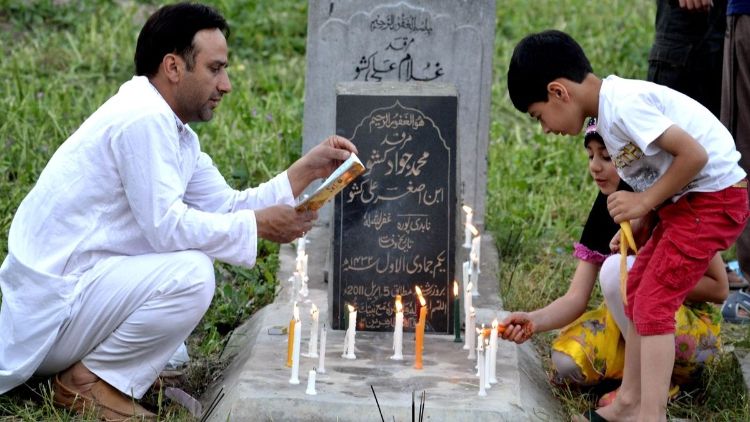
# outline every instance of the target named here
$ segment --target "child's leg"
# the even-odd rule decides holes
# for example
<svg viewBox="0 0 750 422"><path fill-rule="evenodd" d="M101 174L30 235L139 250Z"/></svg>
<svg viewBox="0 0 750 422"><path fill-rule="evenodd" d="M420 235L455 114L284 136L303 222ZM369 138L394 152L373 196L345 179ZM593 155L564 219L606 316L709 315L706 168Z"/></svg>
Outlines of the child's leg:
<svg viewBox="0 0 750 422"><path fill-rule="evenodd" d="M673 334L662 334L664 335L645 336L641 337L641 396L639 420L655 420L666 421L666 409L670 382L675 355ZM658 415L658 420L654 418Z"/></svg>
<svg viewBox="0 0 750 422"><path fill-rule="evenodd" d="M634 420L638 415L641 396L641 341L640 337L635 330L632 322L629 322L628 334L626 334L625 355L625 359L623 377L621 386L613 403L605 407L596 410L597 413L606 420Z"/></svg>

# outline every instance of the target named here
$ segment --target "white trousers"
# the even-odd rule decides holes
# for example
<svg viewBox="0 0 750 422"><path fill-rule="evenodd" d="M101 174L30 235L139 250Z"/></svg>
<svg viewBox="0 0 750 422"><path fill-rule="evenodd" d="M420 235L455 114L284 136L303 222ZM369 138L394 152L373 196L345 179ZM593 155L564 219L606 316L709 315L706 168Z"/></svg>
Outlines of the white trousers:
<svg viewBox="0 0 750 422"><path fill-rule="evenodd" d="M211 303L215 284L212 259L201 252L190 250L170 253L108 258L81 277L81 289L72 307L70 315L62 327L55 344L37 371L38 375L51 375L64 370L79 361L95 374L122 392L138 399L148 390L175 351L194 329Z"/></svg>
<svg viewBox="0 0 750 422"><path fill-rule="evenodd" d="M624 304L620 289L620 254L614 254L605 259L600 270L599 277L601 290L606 303L606 305L622 334L623 338L626 336L629 325L629 321L625 314L624 308ZM627 260L627 268L629 272L635 261L635 255L628 255Z"/></svg>

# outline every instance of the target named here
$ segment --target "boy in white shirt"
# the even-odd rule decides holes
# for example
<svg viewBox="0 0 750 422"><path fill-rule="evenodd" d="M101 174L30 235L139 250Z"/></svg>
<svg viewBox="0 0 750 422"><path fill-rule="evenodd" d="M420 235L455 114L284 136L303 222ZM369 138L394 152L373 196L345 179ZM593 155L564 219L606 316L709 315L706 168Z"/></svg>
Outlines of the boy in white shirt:
<svg viewBox="0 0 750 422"><path fill-rule="evenodd" d="M729 133L713 114L697 102L674 90L648 82L610 76L602 80L595 75L583 50L568 34L552 30L526 36L515 48L508 71L508 90L514 106L539 121L545 133L578 135L587 116L598 117L598 129L622 179L634 188L635 192L618 191L608 197L608 210L617 223L640 218L655 209L660 219L650 239L640 251L628 276L626 314L630 322L626 344L625 368L621 390L614 403L587 415L590 420L666 420L667 393L674 360L674 313L704 272L715 253L728 248L743 229L749 213L746 174L738 165L739 154ZM503 338L512 339L524 336L526 321L511 321Z"/></svg>

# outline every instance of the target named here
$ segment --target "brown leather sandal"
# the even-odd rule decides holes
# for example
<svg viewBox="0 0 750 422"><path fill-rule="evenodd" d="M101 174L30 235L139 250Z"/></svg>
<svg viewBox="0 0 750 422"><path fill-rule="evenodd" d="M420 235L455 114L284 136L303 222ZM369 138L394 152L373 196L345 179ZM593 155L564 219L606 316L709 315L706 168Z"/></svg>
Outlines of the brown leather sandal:
<svg viewBox="0 0 750 422"><path fill-rule="evenodd" d="M122 393L101 379L95 382L90 390L81 393L74 391L60 381L56 374L53 385L53 401L55 405L73 410L80 414L95 414L100 419L106 421L156 421L156 415L141 406L132 398Z"/></svg>

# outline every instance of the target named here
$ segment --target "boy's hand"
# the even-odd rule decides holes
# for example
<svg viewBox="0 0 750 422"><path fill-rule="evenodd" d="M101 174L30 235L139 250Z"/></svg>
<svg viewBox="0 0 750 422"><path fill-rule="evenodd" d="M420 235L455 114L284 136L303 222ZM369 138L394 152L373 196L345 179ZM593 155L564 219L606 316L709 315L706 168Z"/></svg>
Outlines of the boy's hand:
<svg viewBox="0 0 750 422"><path fill-rule="evenodd" d="M617 224L627 220L637 219L645 215L652 209L647 206L643 193L638 192L616 191L608 196L607 201L607 206L611 216Z"/></svg>

